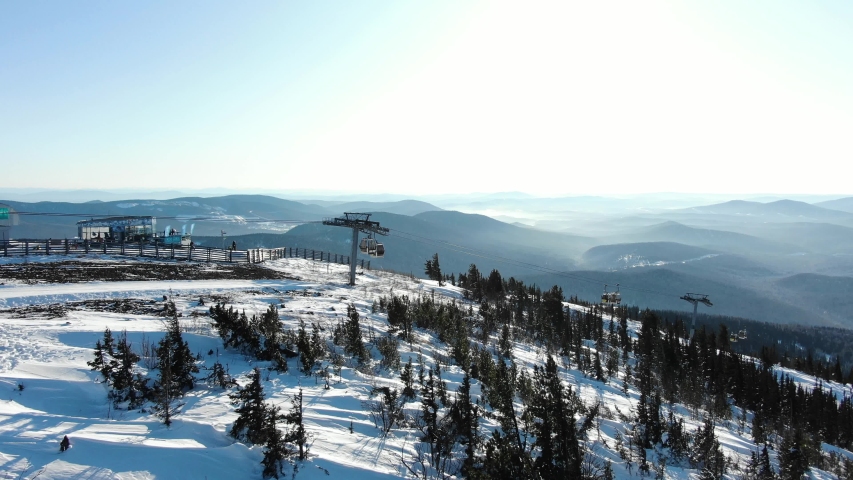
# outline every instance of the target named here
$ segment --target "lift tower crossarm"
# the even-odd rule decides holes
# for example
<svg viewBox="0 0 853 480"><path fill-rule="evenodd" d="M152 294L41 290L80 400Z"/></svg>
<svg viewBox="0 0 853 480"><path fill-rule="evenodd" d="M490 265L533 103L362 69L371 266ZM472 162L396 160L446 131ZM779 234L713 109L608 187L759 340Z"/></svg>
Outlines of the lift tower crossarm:
<svg viewBox="0 0 853 480"><path fill-rule="evenodd" d="M687 294L679 298L693 304L693 311L692 326L690 332L690 338L692 339L694 335L696 326L697 309L700 302L709 307L713 305L706 294L687 293Z"/></svg>
<svg viewBox="0 0 853 480"><path fill-rule="evenodd" d="M350 275L349 286L355 286L355 279L356 263L358 248L358 241L359 232L387 236L390 230L384 227L381 227L379 222L369 220L371 213L365 213L345 212L343 217L328 218L323 220L323 225L351 228L353 233L352 244L352 249L350 259Z"/></svg>

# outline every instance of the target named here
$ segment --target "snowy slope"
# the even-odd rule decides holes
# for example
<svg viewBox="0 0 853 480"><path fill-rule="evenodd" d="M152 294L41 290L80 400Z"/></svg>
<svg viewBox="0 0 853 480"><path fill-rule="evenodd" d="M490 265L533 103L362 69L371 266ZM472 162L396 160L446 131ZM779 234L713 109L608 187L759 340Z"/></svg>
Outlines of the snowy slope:
<svg viewBox="0 0 853 480"><path fill-rule="evenodd" d="M188 393L171 429L149 412L114 410L107 399L107 389L85 363L92 359L94 345L108 326L114 333L125 330L134 347L160 339L165 329L164 318L150 314L118 313L83 306L83 300L132 298L162 303L164 295L174 300L191 350L200 354L207 367L219 360L242 385L254 366L268 366L226 349L205 315L214 297L249 313L261 314L270 304L280 306L280 315L287 328L297 328L300 318L307 323L318 322L327 334L345 316L348 303L357 307L366 340L387 332L386 314L370 312L374 300L391 294L434 295L438 299L464 301L458 288L372 270L358 276L356 288L347 286L347 267L296 259L270 261L268 267L287 272L301 280L230 280L122 282L96 282L72 284L0 285L0 478L174 479L220 479L261 478L261 447L241 444L225 434L236 416L224 390L200 384ZM402 478L407 476L400 459L414 455L418 436L414 429L395 429L384 439L363 406L374 386L390 385L400 388L399 371L358 372L349 362L326 390L316 378L300 375L295 358L286 374L264 370L263 382L268 401L289 409L289 396L302 387L306 404L305 419L310 436L310 459L298 465L297 478ZM637 477L636 461L631 468L615 451L617 431L625 435L629 428L623 417L635 407L638 393L631 388L625 396L619 380L606 384L585 377L578 371L561 367L561 375L588 404L600 400L605 408L599 424L588 436L589 450L599 458L612 461L617 479ZM743 465L755 447L748 425L740 429L735 420L717 426L716 433L727 456ZM449 358L448 348L427 332L418 331L415 344L400 343L401 362L422 360L428 365ZM519 365L528 369L543 362L545 352L535 346L515 343L514 354ZM442 370L449 392L455 392L464 372L452 364ZM58 303L72 306L57 318L26 307ZM703 421L677 405L673 409L684 417L688 431L694 431ZM667 467L667 478L687 478L696 472L680 467ZM71 438L73 447L60 455L58 445L64 434ZM815 379L789 371L800 383L812 385ZM835 478L813 468L812 478ZM836 392L851 394L848 387L832 385ZM480 394L479 383L473 382L472 397ZM417 411L420 402L414 401L407 406ZM484 428L494 428L496 424L485 421ZM629 327L635 332L640 327L632 322ZM208 305L197 305L202 297Z"/></svg>

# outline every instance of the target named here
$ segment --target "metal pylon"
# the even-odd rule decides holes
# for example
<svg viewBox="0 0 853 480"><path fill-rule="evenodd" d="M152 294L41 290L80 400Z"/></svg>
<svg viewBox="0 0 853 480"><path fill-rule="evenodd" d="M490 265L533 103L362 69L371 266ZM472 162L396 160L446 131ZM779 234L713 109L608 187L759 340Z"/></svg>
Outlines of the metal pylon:
<svg viewBox="0 0 853 480"><path fill-rule="evenodd" d="M708 295L702 294L688 293L684 296L680 297L681 299L689 302L693 304L693 309L692 326L690 332L690 338L692 339L695 333L696 323L698 304L700 302L709 307L713 305L708 298Z"/></svg>
<svg viewBox="0 0 853 480"><path fill-rule="evenodd" d="M369 220L371 214L367 213L359 213L345 212L343 217L330 218L322 220L324 225L350 228L352 229L352 247L350 259L350 272L349 285L355 286L356 261L358 252L359 232L370 234L370 233L387 236L390 229L380 226L379 222Z"/></svg>

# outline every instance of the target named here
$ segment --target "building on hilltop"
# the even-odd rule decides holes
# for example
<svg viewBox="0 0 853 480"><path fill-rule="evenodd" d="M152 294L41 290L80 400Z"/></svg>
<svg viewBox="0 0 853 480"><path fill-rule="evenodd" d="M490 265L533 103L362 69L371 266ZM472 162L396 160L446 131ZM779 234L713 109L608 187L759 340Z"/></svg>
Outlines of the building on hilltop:
<svg viewBox="0 0 853 480"><path fill-rule="evenodd" d="M142 242L153 241L156 235L156 218L149 216L135 216L131 217L111 217L77 221L78 237L82 240L120 242Z"/></svg>

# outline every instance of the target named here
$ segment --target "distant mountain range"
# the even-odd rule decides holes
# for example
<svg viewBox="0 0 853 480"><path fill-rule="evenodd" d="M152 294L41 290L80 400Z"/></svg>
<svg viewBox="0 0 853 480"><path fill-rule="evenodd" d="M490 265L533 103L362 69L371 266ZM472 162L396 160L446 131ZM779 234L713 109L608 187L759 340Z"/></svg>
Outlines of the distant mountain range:
<svg viewBox="0 0 853 480"><path fill-rule="evenodd" d="M761 217L769 221L802 221L806 219L834 222L843 222L843 224L853 224L853 213L810 204L804 202L789 200L780 200L766 203L738 200L713 205L694 207L685 210L692 212L699 212L709 214L742 215ZM774 217L769 219L764 217Z"/></svg>
<svg viewBox="0 0 853 480"><path fill-rule="evenodd" d="M847 197L839 199L826 201L816 203L816 205L824 208L842 211L850 213L853 213L853 197Z"/></svg>
<svg viewBox="0 0 853 480"><path fill-rule="evenodd" d="M76 221L100 215L155 215L158 228L194 229L193 237L198 245L221 246L225 237L242 249L257 247L299 247L348 255L352 247L350 230L322 225L321 220L350 211L373 212L372 218L390 229L390 236L378 238L387 248L383 259L364 257L373 267L424 276L424 262L438 252L442 272L459 274L475 263L484 275L497 268L504 277L514 276L546 288L559 283L567 294L595 302L604 287L621 283L626 303L664 309L687 310L691 307L678 297L689 291L710 294L714 313L782 323L820 324L853 327L853 302L845 300L853 285L853 196L814 204L785 199L766 202L739 200L683 208L689 199L665 195L650 198L647 204L633 204L631 198L577 197L544 200L521 193L466 196L466 208L488 210L495 217L451 210L419 200L382 201L334 199L293 201L266 195L230 195L218 197L182 197L165 200L128 200L80 203L3 201L17 211L55 215L13 215L12 237L59 238L76 236Z"/></svg>
<svg viewBox="0 0 853 480"><path fill-rule="evenodd" d="M219 197L184 197L165 200L147 200L143 199L85 203L0 201L8 205L17 212L25 212L16 216L13 235L20 237L41 238L70 238L76 236L76 221L100 216L156 216L158 229L163 230L168 226L188 229L194 224L194 234L201 236L218 236L223 229L231 236L256 232L284 232L295 224L320 221L324 218L339 215L347 208L367 207L366 203L326 207L314 204L309 204L262 195L230 195ZM377 204L377 210L412 212L441 209L424 202L402 201ZM38 213L57 214L67 214L60 217L53 216L33 215Z"/></svg>

